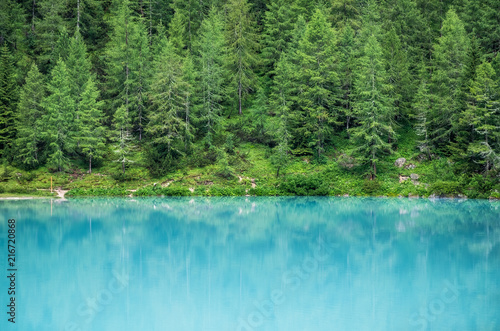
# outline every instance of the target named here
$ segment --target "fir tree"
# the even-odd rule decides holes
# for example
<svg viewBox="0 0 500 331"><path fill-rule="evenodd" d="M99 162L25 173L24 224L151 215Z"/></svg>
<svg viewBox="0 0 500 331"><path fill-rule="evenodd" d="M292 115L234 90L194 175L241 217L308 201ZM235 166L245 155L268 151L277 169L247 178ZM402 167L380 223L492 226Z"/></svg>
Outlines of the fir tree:
<svg viewBox="0 0 500 331"><path fill-rule="evenodd" d="M33 63L31 69L28 73L25 83L21 89L20 95L20 99L17 110L17 121L16 125L17 129L16 146L16 158L28 168L34 168L43 162L43 125L42 120L44 116L44 110L42 106L42 102L45 97L45 87L42 74L39 71L37 66Z"/></svg>
<svg viewBox="0 0 500 331"><path fill-rule="evenodd" d="M43 106L45 110L46 114L43 120L45 127L44 134L45 138L49 145L49 157L48 161L49 165L61 171L66 169L69 164L68 156L75 150L75 135L73 123L75 119L75 102L71 92L71 85L69 81L69 74L65 62L60 59L54 68L51 73L51 80L47 87L49 94L43 101Z"/></svg>
<svg viewBox="0 0 500 331"><path fill-rule="evenodd" d="M287 54L283 52L276 66L276 75L274 81L273 92L271 95L271 105L276 111L274 127L275 136L274 138L277 144L274 150L271 160L277 171L276 176L279 177L280 171L286 168L290 160L289 152L290 148L291 137L289 120L291 109L293 102L292 96L294 92L293 84L294 66L289 60Z"/></svg>
<svg viewBox="0 0 500 331"><path fill-rule="evenodd" d="M297 76L298 89L301 91L299 97L299 104L304 121L300 128L296 128L304 138L308 148L313 146L319 159L325 148L325 141L332 131L332 123L336 121L338 115L334 105L339 96L340 89L336 72L336 50L332 47L336 44L335 33L326 20L324 13L317 9L307 26L304 36L299 45L298 53L300 70Z"/></svg>
<svg viewBox="0 0 500 331"><path fill-rule="evenodd" d="M158 158L166 159L169 163L183 154L183 135L186 123L182 115L185 110L186 91L188 90L188 84L184 81L182 63L181 58L175 54L175 50L172 44L168 42L161 55L160 60L156 65L157 71L154 77L151 87L150 95L152 106L152 110L149 116L149 123L146 130L150 137L153 149L159 150Z"/></svg>
<svg viewBox="0 0 500 331"><path fill-rule="evenodd" d="M468 153L472 160L478 156L481 160L476 162L483 163L486 171L490 170L492 166L498 166L500 163L500 129L499 125L500 121L500 98L499 87L493 79L495 72L490 63L485 62L477 67L477 74L470 87L468 107L461 116L461 125L470 127L474 133L473 138L468 147Z"/></svg>
<svg viewBox="0 0 500 331"><path fill-rule="evenodd" d="M227 4L227 39L229 47L229 70L231 74L231 92L237 94L238 106L238 113L242 114L243 101L248 93L255 85L255 77L254 68L258 62L256 51L258 47L257 36L255 31L254 22L251 16L250 4L245 0L229 0Z"/></svg>
<svg viewBox="0 0 500 331"><path fill-rule="evenodd" d="M17 99L17 90L13 60L8 48L5 44L0 47L0 153L4 154L5 150L10 147L15 136L15 115L14 111L16 107Z"/></svg>
<svg viewBox="0 0 500 331"><path fill-rule="evenodd" d="M438 39L438 43L434 46L434 67L432 79L432 89L434 93L432 118L431 137L436 144L448 143L452 140L453 124L458 121L458 116L464 107L464 74L466 66L467 54L469 43L463 24L453 9L447 12L441 31L442 36Z"/></svg>
<svg viewBox="0 0 500 331"><path fill-rule="evenodd" d="M360 58L355 83L356 101L354 107L354 112L358 126L352 128L351 132L356 145L356 150L362 161L370 163L372 169L371 174L372 179L376 176L377 170L377 164L383 154L392 151L392 145L387 141L395 135L392 123L394 115L394 109L393 102L390 97L388 83L388 77L384 67L382 50L380 44L375 36L371 35L368 39L364 48L364 56Z"/></svg>
<svg viewBox="0 0 500 331"><path fill-rule="evenodd" d="M262 36L262 40L263 46L261 54L266 64L264 73L272 77L273 73L273 69L280 56L286 49L291 40L294 26L294 20L293 13L288 1L282 0L274 0L268 5L268 9L264 15L264 30Z"/></svg>
<svg viewBox="0 0 500 331"><path fill-rule="evenodd" d="M199 56L198 64L200 76L199 84L197 84L197 112L200 119L200 134L208 145L212 145L214 137L221 128L222 110L222 104L225 99L225 79L227 76L225 69L226 56L225 51L224 27L220 16L214 7L209 14L200 27L199 44L198 48Z"/></svg>
<svg viewBox="0 0 500 331"><path fill-rule="evenodd" d="M77 112L77 116L79 117L77 138L79 142L79 147L88 160L89 164L89 173L92 173L92 161L98 160L103 156L105 149L105 129L103 125L102 101L97 101L99 97L99 92L92 78L89 78L84 87Z"/></svg>
<svg viewBox="0 0 500 331"><path fill-rule="evenodd" d="M413 107L414 116L416 120L414 127L416 134L419 136L418 145L419 150L426 155L430 161L431 155L431 143L429 133L430 121L431 99L429 88L427 73L423 63L420 70L420 83L418 87L417 92L414 98Z"/></svg>

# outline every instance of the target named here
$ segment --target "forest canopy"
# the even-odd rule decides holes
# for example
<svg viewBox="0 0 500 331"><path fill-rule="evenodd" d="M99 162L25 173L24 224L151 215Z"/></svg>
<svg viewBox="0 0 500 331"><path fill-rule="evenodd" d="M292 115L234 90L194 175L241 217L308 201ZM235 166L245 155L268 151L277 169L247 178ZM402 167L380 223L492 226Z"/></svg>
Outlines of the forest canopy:
<svg viewBox="0 0 500 331"><path fill-rule="evenodd" d="M493 0L454 0L434 1L412 0L209 0L60 0L3 0L0 4L0 153L4 161L27 170L45 167L54 172L65 171L80 164L92 172L92 167L114 162L123 174L136 160L136 154L141 153L141 165L155 175L163 175L181 167L217 165L221 176L230 176L235 145L250 143L265 147L278 177L295 158L307 156L310 161L322 164L343 159L361 166L372 180L380 173L377 167L401 146L401 142L412 136L415 155L424 162L446 157L460 165L460 172L496 176L500 169L500 2Z"/></svg>

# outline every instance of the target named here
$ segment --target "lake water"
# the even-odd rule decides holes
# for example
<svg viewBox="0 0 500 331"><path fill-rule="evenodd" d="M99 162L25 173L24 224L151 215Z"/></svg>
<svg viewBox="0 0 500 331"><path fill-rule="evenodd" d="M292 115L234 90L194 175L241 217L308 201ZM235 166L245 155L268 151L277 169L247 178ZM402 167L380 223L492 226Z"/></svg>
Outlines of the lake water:
<svg viewBox="0 0 500 331"><path fill-rule="evenodd" d="M500 202L481 201L423 200L359 198L179 198L42 200L0 201L1 278L0 282L1 330L191 330L195 331L304 330L500 330ZM7 233L8 218L16 218L16 327L8 322Z"/></svg>

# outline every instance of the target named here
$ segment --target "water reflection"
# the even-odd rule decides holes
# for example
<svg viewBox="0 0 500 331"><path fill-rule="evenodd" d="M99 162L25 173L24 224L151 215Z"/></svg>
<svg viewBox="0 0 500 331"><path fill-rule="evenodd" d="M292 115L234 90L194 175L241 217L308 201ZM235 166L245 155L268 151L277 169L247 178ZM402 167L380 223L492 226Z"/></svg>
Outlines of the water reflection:
<svg viewBox="0 0 500 331"><path fill-rule="evenodd" d="M6 233L6 218L18 219L19 305L18 330L278 330L495 330L500 328L497 313L500 307L500 290L498 281L500 274L500 203L485 201L418 200L358 198L173 198L107 199L0 201L2 234Z"/></svg>

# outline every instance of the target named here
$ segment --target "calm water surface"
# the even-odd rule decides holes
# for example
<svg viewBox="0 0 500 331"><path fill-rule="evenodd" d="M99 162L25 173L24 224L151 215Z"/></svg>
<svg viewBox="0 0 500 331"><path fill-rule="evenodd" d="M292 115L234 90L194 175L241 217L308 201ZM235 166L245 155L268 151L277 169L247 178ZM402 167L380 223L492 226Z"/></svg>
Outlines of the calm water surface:
<svg viewBox="0 0 500 331"><path fill-rule="evenodd" d="M0 201L1 274L7 274L7 218L15 218L17 222L16 251L16 325L7 322L8 280L2 275L0 282L1 330L191 330L195 331L308 330L500 330L500 202L474 201L338 198L148 198L144 199L99 199Z"/></svg>

